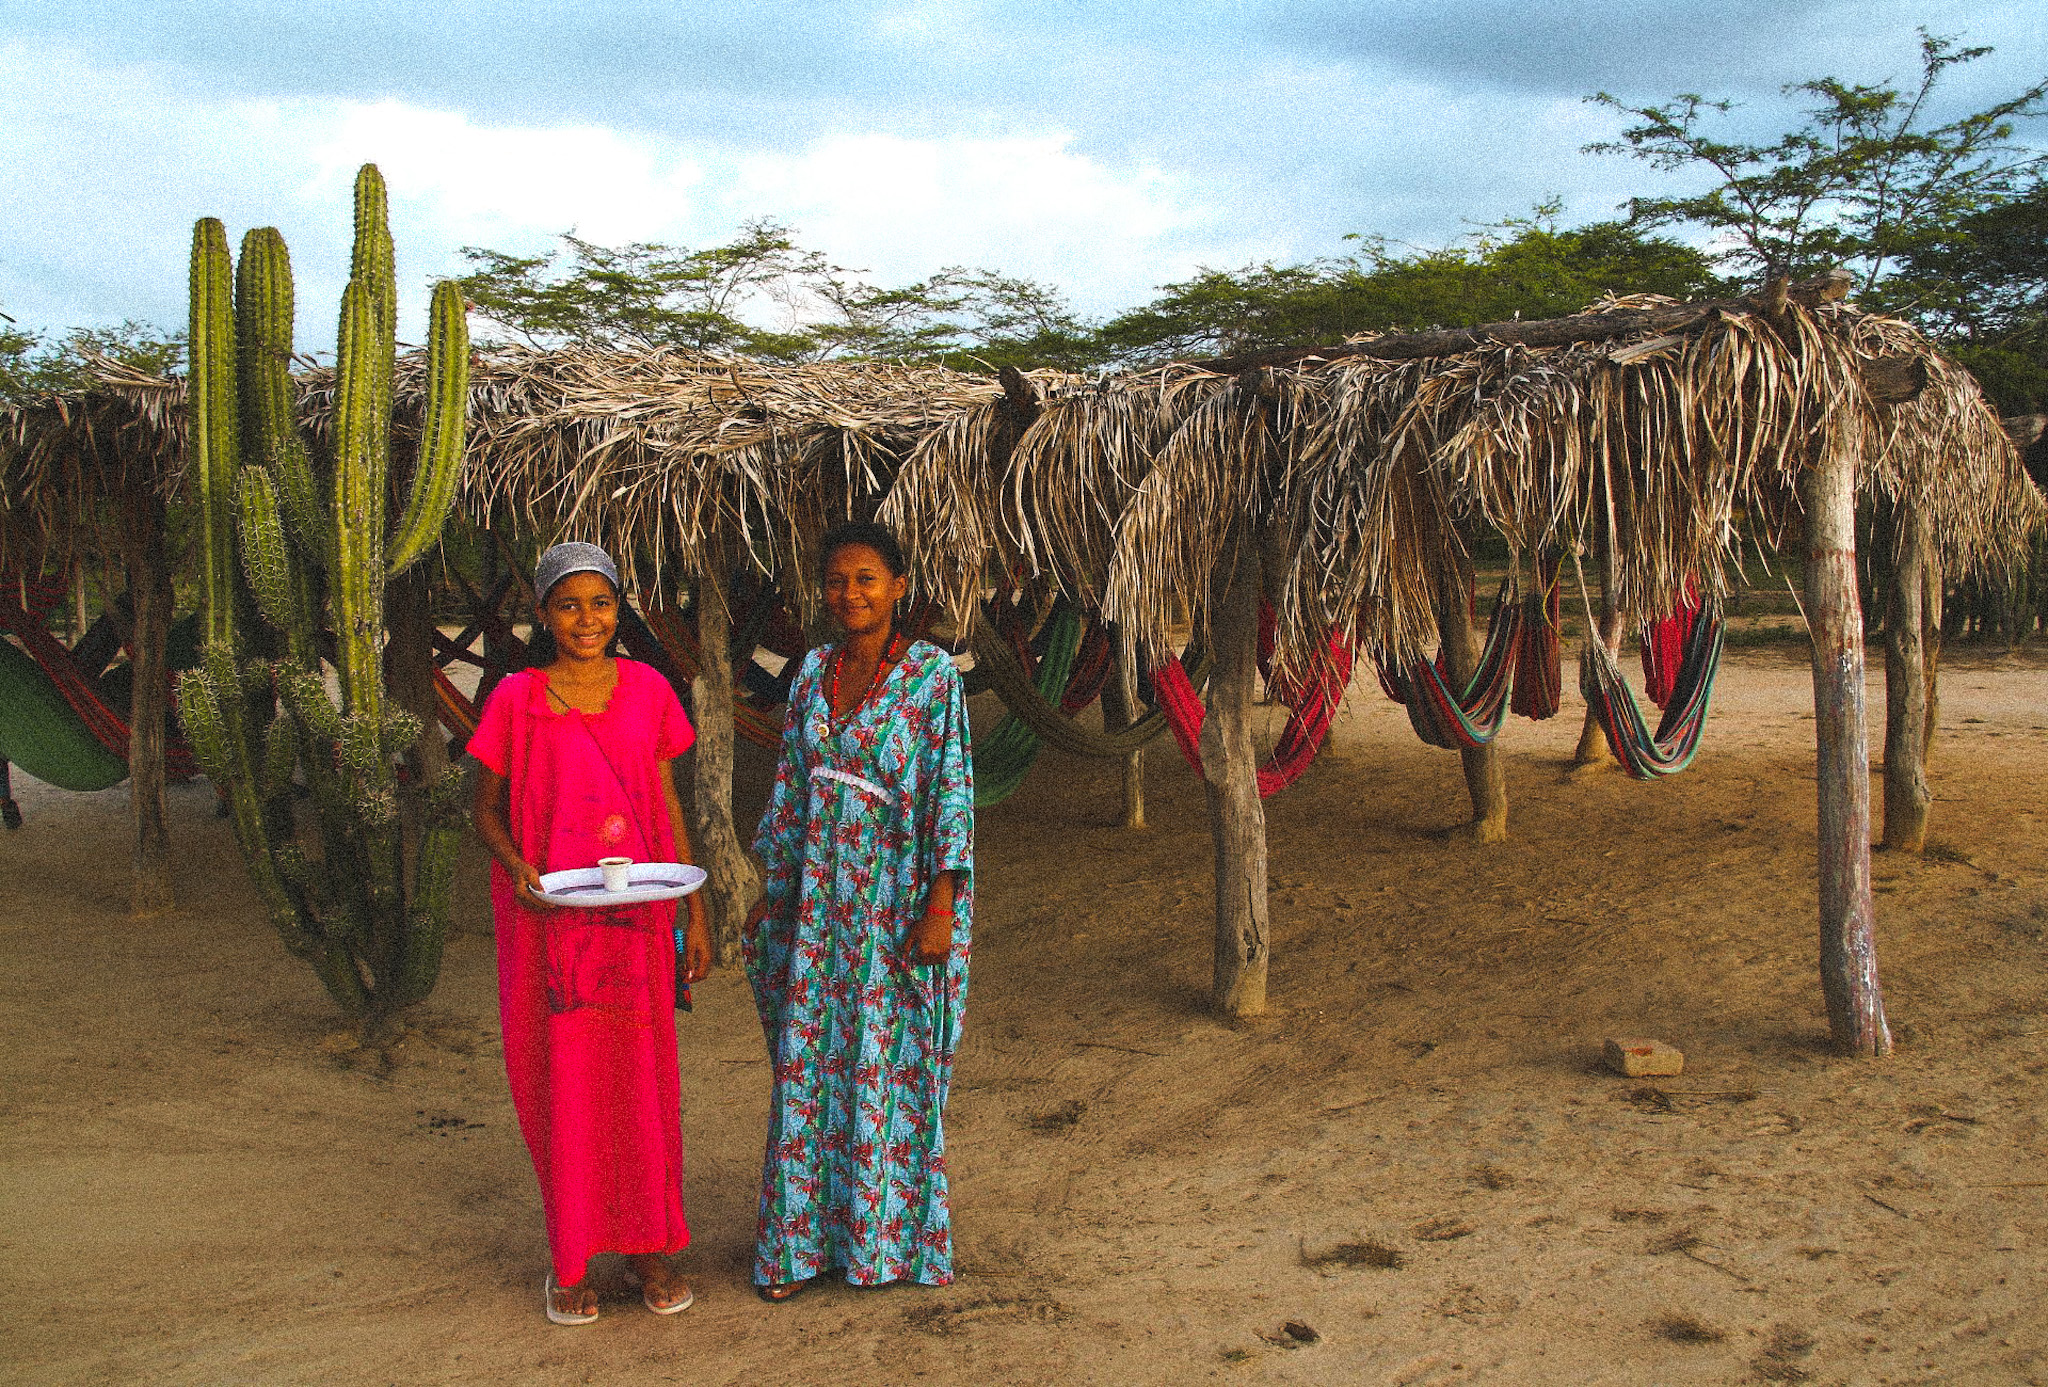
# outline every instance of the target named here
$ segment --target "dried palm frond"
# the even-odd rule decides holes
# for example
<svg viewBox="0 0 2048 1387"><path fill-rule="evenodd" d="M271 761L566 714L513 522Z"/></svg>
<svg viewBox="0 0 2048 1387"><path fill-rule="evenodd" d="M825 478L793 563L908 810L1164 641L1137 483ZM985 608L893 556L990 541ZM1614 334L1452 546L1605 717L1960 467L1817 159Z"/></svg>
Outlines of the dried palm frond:
<svg viewBox="0 0 2048 1387"><path fill-rule="evenodd" d="M2048 510L1992 406L1967 371L1938 354L1917 330L1897 319L1858 314L1850 323L1850 340L1861 358L1910 356L1926 371L1927 383L1911 400L1894 406L1873 405L1872 446L1863 479L1865 492L1919 509L1935 545L1943 573L1952 580L1982 569L2006 568L2024 561L2030 535L2048 522Z"/></svg>
<svg viewBox="0 0 2048 1387"><path fill-rule="evenodd" d="M469 444L459 502L472 520L538 538L595 538L621 559L691 574L748 561L809 600L818 533L833 519L874 514L899 532L917 583L964 631L986 585L1058 587L1122 625L1125 637L1157 653L1182 623L1205 627L1208 596L1245 521L1261 531L1282 667L1301 670L1337 631L1398 662L1417 657L1435 636L1439 579L1471 531L1494 530L1518 553L1539 548L1604 553L1615 603L1637 620L1666 612L1690 582L1719 590L1744 524L1774 541L1797 510L1797 479L1819 456L1855 454L1865 492L1924 514L1948 576L2014 560L2048 512L1975 383L1908 325L1836 304L1775 312L1727 302L1637 336L1543 347L1484 341L1450 356L1402 359L1304 354L1250 379L1185 364L1095 381L1037 373L1021 406L991 378L876 361L787 366L672 351L482 350L472 371ZM185 384L105 365L93 390L0 410L0 557L83 551L114 500L140 486L170 498L182 490ZM1883 404L1865 373L1878 358L1918 362L1927 385L1904 404ZM406 358L394 383L394 439L409 439L425 392L421 363ZM300 412L318 451L332 415L332 371L303 373ZM1633 298L1602 301L1590 313L1652 306Z"/></svg>
<svg viewBox="0 0 2048 1387"><path fill-rule="evenodd" d="M1061 589L1087 605L1098 604L1107 582L1116 525L1166 440L1195 407L1224 387L1229 378L1192 368L1169 369L1071 392L1049 403L1013 450L1002 490L1004 532L1025 573L1050 575Z"/></svg>
<svg viewBox="0 0 2048 1387"><path fill-rule="evenodd" d="M1155 659L1170 649L1171 631L1185 620L1199 639L1206 637L1210 584L1238 558L1237 543L1249 539L1266 518L1277 484L1281 454L1269 408L1281 417L1280 432L1304 393L1299 376L1270 374L1273 404L1236 379L1212 392L1175 428L1118 521L1101 610L1120 629L1125 659L1135 658L1140 649Z"/></svg>
<svg viewBox="0 0 2048 1387"><path fill-rule="evenodd" d="M176 492L185 444L184 383L146 374L102 357L94 363L98 384L87 394L51 395L0 410L0 567L40 570L47 563L60 568L97 550L103 558L118 548L100 535L104 526L120 523L114 513L134 494L169 499Z"/></svg>

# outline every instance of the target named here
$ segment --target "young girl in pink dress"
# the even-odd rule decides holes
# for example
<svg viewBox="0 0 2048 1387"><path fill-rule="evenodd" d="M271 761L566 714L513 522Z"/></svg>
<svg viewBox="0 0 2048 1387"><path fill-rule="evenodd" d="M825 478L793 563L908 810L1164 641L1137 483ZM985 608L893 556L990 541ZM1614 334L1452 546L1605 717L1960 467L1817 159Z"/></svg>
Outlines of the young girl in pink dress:
<svg viewBox="0 0 2048 1387"><path fill-rule="evenodd" d="M540 624L554 642L553 663L509 675L493 690L467 748L479 763L473 822L490 853L506 1068L516 1112L538 1176L553 1260L543 1291L546 1315L557 1325L595 1320L598 1299L585 1278L589 1259L600 1251L625 1253L650 1311L668 1315L689 1306L693 1296L665 1258L687 1246L675 1020L676 907L665 902L600 910L558 906L538 896L542 873L594 866L603 856L688 863L692 857L672 775L672 761L692 744L694 732L667 681L650 667L609 653L618 621L618 573L610 558L595 545L565 543L545 553L535 571ZM694 983L710 971L710 946L701 900L684 896L683 980Z"/></svg>

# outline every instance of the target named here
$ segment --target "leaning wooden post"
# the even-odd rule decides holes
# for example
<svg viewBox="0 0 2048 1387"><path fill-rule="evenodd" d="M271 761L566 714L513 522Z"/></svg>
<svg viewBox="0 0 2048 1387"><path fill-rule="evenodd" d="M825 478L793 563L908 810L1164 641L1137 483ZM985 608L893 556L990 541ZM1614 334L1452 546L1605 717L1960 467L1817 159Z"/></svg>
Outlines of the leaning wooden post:
<svg viewBox="0 0 2048 1387"><path fill-rule="evenodd" d="M692 713L696 736L692 766L694 780L690 808L690 829L696 862L710 874L704 890L717 961L728 964L738 960L742 922L760 887L760 876L738 836L732 811L735 742L733 661L730 649L731 623L723 568L714 559L698 582L695 609L699 647L698 672L692 684Z"/></svg>
<svg viewBox="0 0 2048 1387"><path fill-rule="evenodd" d="M1926 647L1927 525L1918 508L1903 502L1891 508L1888 527L1891 550L1885 612L1886 738L1885 742L1883 846L1919 853L1926 845L1931 796L1926 777L1926 756L1930 727L1928 696L1930 665Z"/></svg>
<svg viewBox="0 0 2048 1387"><path fill-rule="evenodd" d="M1468 555L1447 556L1438 573L1437 610L1441 640L1454 686L1462 691L1478 671L1481 641L1475 629L1471 605L1475 572ZM1473 810L1473 821L1462 830L1475 841L1486 845L1507 840L1507 801L1504 773L1497 744L1490 742L1482 746L1462 748L1459 755Z"/></svg>
<svg viewBox="0 0 2048 1387"><path fill-rule="evenodd" d="M1251 724L1256 679L1260 580L1256 546L1241 535L1229 573L1216 577L1210 624L1214 655L1200 749L1214 847L1215 917L1213 1004L1225 1016L1249 1016L1265 1012L1269 946L1267 851L1263 807L1257 788L1257 764Z"/></svg>
<svg viewBox="0 0 2048 1387"><path fill-rule="evenodd" d="M1822 447L1799 482L1806 529L1805 605L1810 625L1817 739L1818 875L1821 980L1833 1041L1848 1054L1886 1056L1892 1047L1879 984L1870 871L1870 792L1866 726L1863 622L1857 584L1854 513L1857 457L1845 447Z"/></svg>
<svg viewBox="0 0 2048 1387"><path fill-rule="evenodd" d="M136 486L124 500L125 548L134 605L131 653L132 683L129 756L130 797L135 833L132 861L130 911L137 916L158 913L173 905L165 793L165 727L169 704L167 654L173 588L165 550L163 502L145 486Z"/></svg>

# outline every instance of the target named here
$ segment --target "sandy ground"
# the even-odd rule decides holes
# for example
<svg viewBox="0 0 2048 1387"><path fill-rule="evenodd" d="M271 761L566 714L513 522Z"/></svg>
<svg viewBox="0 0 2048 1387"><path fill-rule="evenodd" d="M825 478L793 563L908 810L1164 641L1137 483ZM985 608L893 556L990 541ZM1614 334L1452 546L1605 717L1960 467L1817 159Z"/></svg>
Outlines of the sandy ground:
<svg viewBox="0 0 2048 1387"><path fill-rule="evenodd" d="M1269 806L1274 886L1273 1015L1234 1029L1206 1015L1210 850L1199 784L1169 748L1150 755L1151 833L1118 831L1112 768L1050 755L1020 796L981 818L981 917L967 1032L950 1117L962 1279L948 1290L816 1288L788 1307L762 1306L745 1283L767 1072L744 981L726 970L705 985L681 1035L696 1307L673 1320L647 1315L608 1264L603 1319L584 1330L553 1329L540 1316L543 1233L500 1068L482 878L472 862L442 984L389 1065L349 1045L309 975L267 933L204 785L173 790L180 910L143 923L125 919L125 790L66 796L17 779L29 826L0 842L0 1269L14 1308L0 1319L0 1375L28 1383L1100 1382L1595 1383L2043 1383L2048 1370L2048 1169L2041 1160L2048 1062L2047 664L1957 657L1947 670L1933 852L1875 858L1884 978L1900 1050L1887 1062L1841 1060L1826 1051L1815 964L1810 690L1803 661L1765 649L1731 656L1697 768L1664 785L1562 775L1578 713L1506 732L1514 841L1483 850L1444 836L1464 808L1455 758L1417 744L1396 709L1362 685L1325 760ZM1605 1034L1656 1035L1687 1051L1686 1074L1653 1084L1607 1076L1593 1062ZM759 803L764 765L743 764L742 802Z"/></svg>

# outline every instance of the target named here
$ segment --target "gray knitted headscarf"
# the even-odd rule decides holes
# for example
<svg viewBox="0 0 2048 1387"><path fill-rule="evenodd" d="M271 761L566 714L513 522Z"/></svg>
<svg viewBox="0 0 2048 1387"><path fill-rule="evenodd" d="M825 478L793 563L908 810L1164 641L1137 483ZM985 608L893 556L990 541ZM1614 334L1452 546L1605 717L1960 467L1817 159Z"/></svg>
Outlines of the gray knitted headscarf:
<svg viewBox="0 0 2048 1387"><path fill-rule="evenodd" d="M563 579L577 572L595 572L607 578L617 593L621 586L618 570L612 559L603 548L594 544L578 542L556 544L542 554L536 566L534 584L537 601L544 606L553 588Z"/></svg>

